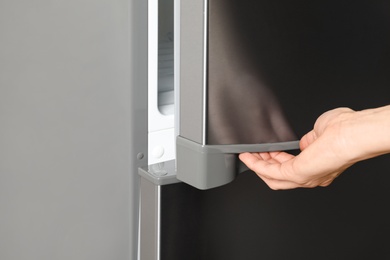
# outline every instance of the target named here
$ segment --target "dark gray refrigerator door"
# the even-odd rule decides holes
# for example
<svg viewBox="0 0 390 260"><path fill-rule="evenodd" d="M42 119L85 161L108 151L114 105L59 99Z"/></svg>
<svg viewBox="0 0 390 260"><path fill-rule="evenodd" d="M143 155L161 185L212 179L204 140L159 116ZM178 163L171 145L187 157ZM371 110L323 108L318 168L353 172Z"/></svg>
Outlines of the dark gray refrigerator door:
<svg viewBox="0 0 390 260"><path fill-rule="evenodd" d="M311 129L315 119L326 110L345 105L356 110L389 104L390 32L390 14L389 5L384 1L265 1L208 0L207 61L207 101L206 144L265 143L281 142L295 140Z"/></svg>
<svg viewBox="0 0 390 260"><path fill-rule="evenodd" d="M296 140L312 128L316 118L327 110L338 107L350 107L357 110L388 104L389 68L389 7L385 2L356 1L352 2L328 1L315 2L261 1L210 0L206 1L181 1L182 16L188 15L194 19L182 20L180 33L181 63L180 90L181 94L180 115L180 137L178 141L178 179L202 189L214 187L225 184L234 179L238 166L231 158L220 153L215 160L207 160L208 151L201 150L201 157L198 148L217 145L258 144L284 144L280 146L265 146L265 150L298 149ZM186 141L191 142L194 147L186 148ZM227 161L225 165L213 161Z"/></svg>
<svg viewBox="0 0 390 260"><path fill-rule="evenodd" d="M224 144L272 141L286 141L299 138L313 127L316 118L322 113L330 109L343 106L358 110L390 104L390 5L388 1L290 1L208 0L208 27L207 78L208 86L206 134L206 144ZM241 174L230 184L206 191L200 191L185 184L168 185L162 188L162 235L161 239L162 259L273 259L390 259L390 251L388 245L389 221L390 176L389 165L390 157L387 155L356 164L345 172L329 188L303 189L284 191L271 191L256 175L249 171Z"/></svg>

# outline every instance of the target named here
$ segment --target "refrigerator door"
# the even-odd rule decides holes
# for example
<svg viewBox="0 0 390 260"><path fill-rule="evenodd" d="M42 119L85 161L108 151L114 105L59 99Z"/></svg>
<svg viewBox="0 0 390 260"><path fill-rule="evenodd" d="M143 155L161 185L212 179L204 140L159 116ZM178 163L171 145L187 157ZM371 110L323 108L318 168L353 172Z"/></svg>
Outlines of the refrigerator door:
<svg viewBox="0 0 390 260"><path fill-rule="evenodd" d="M390 104L390 6L388 1L345 1L231 0L187 1L180 1L183 21L181 25L181 72L180 93L188 96L180 111L181 126L180 135L202 151L208 146L296 140L312 128L317 117L327 110L342 106L357 110ZM161 259L224 259L270 259L274 260L295 259L389 259L390 255L387 239L390 229L389 221L390 175L388 164L390 157L386 155L356 164L343 173L331 186L324 188L272 191L251 171L239 174L230 184L207 190L199 190L183 183L163 186L161 192ZM178 176L187 182L187 176L179 176L191 172L190 155L182 165L180 152L177 156ZM196 187L205 187L197 181L199 176L188 182ZM205 170L209 175L220 175L214 170ZM194 154L197 166L201 163ZM226 171L227 176L236 173ZM194 171L195 176L203 173ZM197 13L201 17L191 17Z"/></svg>
<svg viewBox="0 0 390 260"><path fill-rule="evenodd" d="M201 189L216 187L232 181L238 172L237 153L252 150L254 144L258 151L299 149L297 140L312 128L317 117L327 110L338 107L349 107L356 110L380 106L389 103L390 34L389 5L382 1L314 1L273 1L200 0L196 1L180 1L180 27L178 35L180 42L180 130L177 142L177 175L179 179Z"/></svg>

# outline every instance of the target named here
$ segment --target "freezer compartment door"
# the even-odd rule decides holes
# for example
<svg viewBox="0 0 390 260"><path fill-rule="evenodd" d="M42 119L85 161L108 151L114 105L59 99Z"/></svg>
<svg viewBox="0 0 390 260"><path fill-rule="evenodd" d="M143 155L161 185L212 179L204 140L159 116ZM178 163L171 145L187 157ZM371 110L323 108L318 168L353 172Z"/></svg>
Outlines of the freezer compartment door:
<svg viewBox="0 0 390 260"><path fill-rule="evenodd" d="M317 118L328 110L339 107L348 107L358 110L390 104L390 76L390 10L388 5L381 2L361 0L351 3L347 1L304 1L300 4L285 0L276 1L270 0L253 1L249 0L176 0L175 45L177 50L175 70L178 100L176 109L178 138L176 142L177 178L201 189L219 186L233 180L240 167L236 154L245 151L276 151L298 149L298 140L312 128Z"/></svg>
<svg viewBox="0 0 390 260"><path fill-rule="evenodd" d="M176 28L175 32L177 53L176 66L176 84L178 88L177 115L179 119L176 126L179 134L176 145L177 177L181 180L201 189L211 188L225 184L233 180L238 171L237 153L248 151L265 151L297 149L298 145L297 139L285 117L277 99L252 62L250 53L244 51L243 45L235 27L237 15L228 10L231 1L195 0L197 1L176 1Z"/></svg>

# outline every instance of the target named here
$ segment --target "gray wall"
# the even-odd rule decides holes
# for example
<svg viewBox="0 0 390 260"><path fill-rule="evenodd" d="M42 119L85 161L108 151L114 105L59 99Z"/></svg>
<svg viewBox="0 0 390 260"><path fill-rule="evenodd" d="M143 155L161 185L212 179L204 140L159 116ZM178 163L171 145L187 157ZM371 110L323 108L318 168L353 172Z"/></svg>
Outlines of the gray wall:
<svg viewBox="0 0 390 260"><path fill-rule="evenodd" d="M114 1L94 0L60 0L56 1L2 0L0 4L0 260L22 259L94 259L135 259L137 232L137 210L138 179L135 168L146 163L146 158L137 162L135 154L146 151L146 134L142 130L146 125L144 91L146 84L146 30L146 0L118 0ZM139 128L133 126L137 119Z"/></svg>

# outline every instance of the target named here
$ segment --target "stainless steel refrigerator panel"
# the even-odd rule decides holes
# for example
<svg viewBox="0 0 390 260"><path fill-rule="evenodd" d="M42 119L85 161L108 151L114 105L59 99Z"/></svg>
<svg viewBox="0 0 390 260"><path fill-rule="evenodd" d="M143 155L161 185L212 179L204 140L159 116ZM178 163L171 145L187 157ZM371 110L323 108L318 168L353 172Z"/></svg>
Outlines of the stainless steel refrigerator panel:
<svg viewBox="0 0 390 260"><path fill-rule="evenodd" d="M207 47L205 44L207 32L207 16L205 12L207 11L207 0L198 0L194 1L180 1L180 30L175 37L180 37L180 55L180 78L179 82L180 84L180 114L180 134L188 139L200 144L204 145L205 135L205 120L204 116L206 106L205 102L206 66L206 58Z"/></svg>
<svg viewBox="0 0 390 260"><path fill-rule="evenodd" d="M147 164L147 115L146 111L147 71L147 0L94 1L81 0L55 1L1 0L0 5L0 222L0 259L5 260L67 260L71 259L96 260L116 259L120 260L137 259L138 217L138 181L137 168Z"/></svg>

